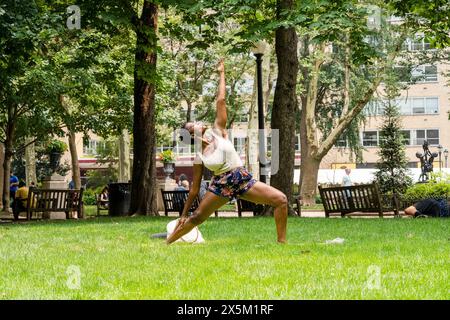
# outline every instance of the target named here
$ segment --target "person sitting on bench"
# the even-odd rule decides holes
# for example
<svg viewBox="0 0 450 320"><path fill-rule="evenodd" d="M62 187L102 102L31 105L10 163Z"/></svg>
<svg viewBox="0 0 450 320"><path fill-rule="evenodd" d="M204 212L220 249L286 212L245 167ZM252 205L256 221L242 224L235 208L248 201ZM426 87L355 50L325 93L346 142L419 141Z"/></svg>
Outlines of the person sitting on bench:
<svg viewBox="0 0 450 320"><path fill-rule="evenodd" d="M105 186L102 191L99 197L99 205L104 208L108 208L109 200L109 193L108 186Z"/></svg>
<svg viewBox="0 0 450 320"><path fill-rule="evenodd" d="M15 194L15 199L13 209L14 220L18 220L20 212L27 211L27 203L29 190L25 182L21 180L18 185L18 189Z"/></svg>

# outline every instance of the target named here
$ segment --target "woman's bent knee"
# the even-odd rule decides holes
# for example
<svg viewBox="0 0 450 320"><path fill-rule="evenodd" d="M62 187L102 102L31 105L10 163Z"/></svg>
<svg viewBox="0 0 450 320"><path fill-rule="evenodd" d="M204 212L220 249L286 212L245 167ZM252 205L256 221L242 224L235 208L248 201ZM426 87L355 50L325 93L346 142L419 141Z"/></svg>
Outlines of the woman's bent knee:
<svg viewBox="0 0 450 320"><path fill-rule="evenodd" d="M275 202L275 207L287 207L288 203L288 201L286 195L283 193L281 193L276 197Z"/></svg>

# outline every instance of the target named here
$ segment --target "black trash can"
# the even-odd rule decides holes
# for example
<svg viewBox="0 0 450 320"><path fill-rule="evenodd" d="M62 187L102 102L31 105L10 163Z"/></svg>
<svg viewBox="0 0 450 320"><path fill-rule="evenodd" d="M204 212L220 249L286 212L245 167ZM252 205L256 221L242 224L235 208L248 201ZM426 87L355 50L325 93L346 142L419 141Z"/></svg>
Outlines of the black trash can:
<svg viewBox="0 0 450 320"><path fill-rule="evenodd" d="M108 200L109 202L108 207L108 211L110 216L124 216L128 215L130 209L131 195L131 183L108 183Z"/></svg>

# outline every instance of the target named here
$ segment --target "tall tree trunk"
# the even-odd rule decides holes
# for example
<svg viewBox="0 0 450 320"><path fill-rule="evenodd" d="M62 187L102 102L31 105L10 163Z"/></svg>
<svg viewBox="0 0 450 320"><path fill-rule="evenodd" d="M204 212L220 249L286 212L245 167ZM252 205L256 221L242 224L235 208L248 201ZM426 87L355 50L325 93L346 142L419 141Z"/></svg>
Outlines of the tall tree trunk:
<svg viewBox="0 0 450 320"><path fill-rule="evenodd" d="M157 41L156 37L157 25L158 6L150 1L144 1L143 6L142 13L138 23L136 31L137 35L137 42L135 58L134 83L134 111L133 144L134 150L132 184L130 214L147 215L158 215L157 206L156 189L156 156L155 139L156 135L155 128L155 81L157 57Z"/></svg>
<svg viewBox="0 0 450 320"><path fill-rule="evenodd" d="M25 164L26 180L26 184L29 186L31 182L37 183L36 164L35 142L30 142L35 139L33 137L29 137L25 140L27 145L25 149Z"/></svg>
<svg viewBox="0 0 450 320"><path fill-rule="evenodd" d="M315 200L317 185L318 174L320 166L321 160L316 158L310 154L302 152L301 164L300 177L302 183L301 188L301 194L302 200L304 204L314 204Z"/></svg>
<svg viewBox="0 0 450 320"><path fill-rule="evenodd" d="M4 186L3 193L5 203L4 208L5 211L10 208L10 185L11 163L13 155L13 144L15 133L15 129L16 129L14 121L17 109L13 106L8 108L8 119L6 127L6 131L4 148L5 148L3 167Z"/></svg>
<svg viewBox="0 0 450 320"><path fill-rule="evenodd" d="M301 123L300 130L301 154L300 177L299 185L300 189L300 194L304 204L315 204L315 199L318 171L320 166L321 158L317 158L318 146L317 128L315 118L315 110L317 102L317 98L320 68L323 62L323 55L317 55L307 78L307 93L302 98ZM317 49L324 49L324 45L317 46L311 45L307 46ZM311 170L315 168L316 172Z"/></svg>
<svg viewBox="0 0 450 320"><path fill-rule="evenodd" d="M294 115L297 109L296 88L298 68L297 47L298 40L295 28L285 28L283 27L276 30L276 38L275 45L278 67L278 76L275 91L271 125L272 129L279 130L279 158L284 162L279 164L279 171L271 176L271 185L286 194L290 204L292 199L292 195L295 152L295 119ZM279 0L277 6L279 12L294 9L295 1L291 0ZM275 148L272 152L278 152Z"/></svg>
<svg viewBox="0 0 450 320"><path fill-rule="evenodd" d="M11 166L11 162L13 155L13 144L14 124L8 125L7 135L5 141L5 154L4 158L3 167L4 186L3 195L5 202L4 209L5 211L10 208L10 182Z"/></svg>
<svg viewBox="0 0 450 320"><path fill-rule="evenodd" d="M130 138L128 130L124 129L119 137L119 182L123 182L125 183L131 180L130 173Z"/></svg>
<svg viewBox="0 0 450 320"><path fill-rule="evenodd" d="M72 178L74 182L75 186L75 189L80 189L81 187L81 179L79 162L77 149L76 146L76 136L74 132L68 128L68 132L69 148L71 156Z"/></svg>
<svg viewBox="0 0 450 320"><path fill-rule="evenodd" d="M4 144L2 143L0 143L0 194L1 198L0 205L0 209L3 209L4 205L3 193L5 180L4 177L4 170L3 166L4 162Z"/></svg>
<svg viewBox="0 0 450 320"><path fill-rule="evenodd" d="M4 210L7 211L10 207L10 182L11 162L11 155L8 155L8 152L6 147L5 149L5 157L3 165L3 170L4 176L3 174L4 182L4 190L3 197L5 202L4 205Z"/></svg>

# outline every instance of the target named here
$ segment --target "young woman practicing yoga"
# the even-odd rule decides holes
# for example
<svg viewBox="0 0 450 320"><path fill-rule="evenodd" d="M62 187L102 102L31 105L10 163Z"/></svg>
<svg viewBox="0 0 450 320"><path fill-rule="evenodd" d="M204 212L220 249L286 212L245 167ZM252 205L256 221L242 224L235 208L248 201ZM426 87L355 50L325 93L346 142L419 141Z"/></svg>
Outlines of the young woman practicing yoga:
<svg viewBox="0 0 450 320"><path fill-rule="evenodd" d="M232 143L228 138L226 127L227 121L227 114L225 96L226 91L224 63L222 59L218 65L217 70L219 74L219 85L216 103L216 118L212 127L208 127L199 122L194 123L190 122L185 124L184 128L196 139L201 142L201 152L197 153L193 168L193 183L184 207L182 215L175 230L167 237L167 243L170 244L189 232L196 226L202 223L215 211L232 199L236 197L259 204L266 204L274 207L274 215L278 242L286 243L286 229L288 208L286 195L278 190L254 179L244 166ZM203 165L215 173L207 192L201 201L197 209L189 216L189 209L198 194L202 177Z"/></svg>

